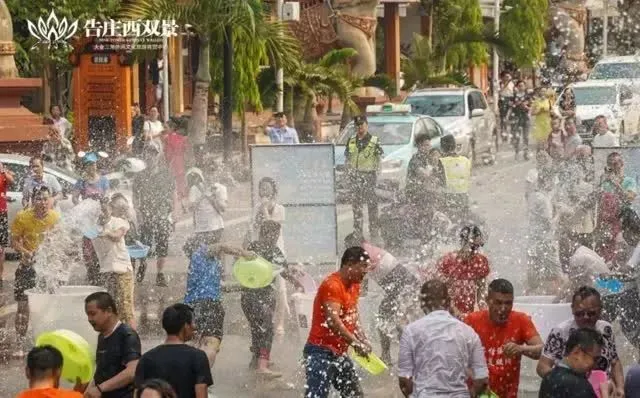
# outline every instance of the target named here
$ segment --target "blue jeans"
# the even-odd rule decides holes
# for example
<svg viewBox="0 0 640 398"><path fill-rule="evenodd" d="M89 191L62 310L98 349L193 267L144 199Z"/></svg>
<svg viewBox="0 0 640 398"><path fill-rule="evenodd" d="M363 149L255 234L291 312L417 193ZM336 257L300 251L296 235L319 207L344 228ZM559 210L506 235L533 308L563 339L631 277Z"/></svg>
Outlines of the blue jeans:
<svg viewBox="0 0 640 398"><path fill-rule="evenodd" d="M307 380L306 387L305 398L327 398L331 384L340 393L341 398L350 398L363 397L364 395L360 385L359 379L355 371L353 363L346 355L337 355L328 349L316 345L306 344L304 348L303 353L305 359L306 375Z"/></svg>

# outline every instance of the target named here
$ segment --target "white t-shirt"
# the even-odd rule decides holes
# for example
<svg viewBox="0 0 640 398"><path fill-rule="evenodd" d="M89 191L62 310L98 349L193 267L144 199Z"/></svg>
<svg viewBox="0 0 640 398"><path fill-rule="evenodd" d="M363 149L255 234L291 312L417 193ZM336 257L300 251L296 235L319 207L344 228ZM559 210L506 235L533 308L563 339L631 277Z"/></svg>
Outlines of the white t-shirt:
<svg viewBox="0 0 640 398"><path fill-rule="evenodd" d="M189 194L189 201L194 207L194 232L198 233L203 232L209 232L225 228L222 214L217 211L206 196L212 196L214 200L221 204L225 207L228 200L227 188L223 184L215 183L212 192L206 192L206 189L198 186L191 187Z"/></svg>
<svg viewBox="0 0 640 398"><path fill-rule="evenodd" d="M277 222L281 224L280 235L277 241L277 247L286 255L284 248L283 228L285 219L285 210L284 206L279 204L275 204L271 213L264 214L263 220L271 220ZM253 229L252 234L252 240L258 240L259 236L259 226L257 226L252 223ZM262 204L258 204L254 211L254 221L258 213L262 211Z"/></svg>
<svg viewBox="0 0 640 398"><path fill-rule="evenodd" d="M584 246L580 246L569 259L569 267L568 271L570 280L576 284L585 284L592 285L595 279L601 274L605 274L610 272L603 258L599 256L596 252Z"/></svg>
<svg viewBox="0 0 640 398"><path fill-rule="evenodd" d="M104 273L109 272L113 272L121 274L132 270L131 260L127 249L124 236L116 242L106 237L100 236L92 240L93 246L100 264L100 272ZM128 231L130 227L129 221L116 217L111 217L108 223L98 229L100 233L109 232L114 232L123 228Z"/></svg>
<svg viewBox="0 0 640 398"><path fill-rule="evenodd" d="M619 139L610 131L608 131L604 134L598 134L593 138L592 145L594 147L619 147Z"/></svg>
<svg viewBox="0 0 640 398"><path fill-rule="evenodd" d="M500 91L500 96L503 97L513 97L514 93L515 83L514 85L513 81L509 81L504 85Z"/></svg>
<svg viewBox="0 0 640 398"><path fill-rule="evenodd" d="M61 136L62 137L68 139L72 126L70 122L65 118L61 117L57 120L53 120L53 124L58 130Z"/></svg>

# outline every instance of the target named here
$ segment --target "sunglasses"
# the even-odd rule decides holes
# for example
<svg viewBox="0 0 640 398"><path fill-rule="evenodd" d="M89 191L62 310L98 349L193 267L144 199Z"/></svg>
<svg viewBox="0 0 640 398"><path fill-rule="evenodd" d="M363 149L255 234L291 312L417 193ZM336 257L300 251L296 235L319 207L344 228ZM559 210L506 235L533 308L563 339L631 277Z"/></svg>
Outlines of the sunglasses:
<svg viewBox="0 0 640 398"><path fill-rule="evenodd" d="M598 315L598 312L596 311L588 311L580 310L582 311L577 311L573 313L574 317L581 318L585 317L585 316L590 318L594 317Z"/></svg>

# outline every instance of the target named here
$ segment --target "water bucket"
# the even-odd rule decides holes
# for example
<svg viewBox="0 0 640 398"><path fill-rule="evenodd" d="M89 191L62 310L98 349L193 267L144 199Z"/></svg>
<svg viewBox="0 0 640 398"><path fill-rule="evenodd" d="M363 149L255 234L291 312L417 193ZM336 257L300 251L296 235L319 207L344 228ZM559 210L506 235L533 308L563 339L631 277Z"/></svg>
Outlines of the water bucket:
<svg viewBox="0 0 640 398"><path fill-rule="evenodd" d="M356 353L354 349L350 347L348 352L350 357L360 366L367 371L373 375L378 375L388 369L386 364L375 354L371 352L366 358Z"/></svg>
<svg viewBox="0 0 640 398"><path fill-rule="evenodd" d="M273 264L261 257L257 257L251 261L245 258L240 258L233 264L233 274L237 281L244 287L252 289L262 288L267 286L272 283L275 276Z"/></svg>
<svg viewBox="0 0 640 398"><path fill-rule="evenodd" d="M86 340L94 353L97 345L97 333L88 322L86 314L84 301L87 296L95 292L104 291L104 288L95 286L62 286L57 289L56 293L52 294L39 292L32 289L25 292L28 298L30 318L30 324L34 337L50 331L62 329L71 330Z"/></svg>
<svg viewBox="0 0 640 398"><path fill-rule="evenodd" d="M149 252L150 248L149 246L143 245L130 245L132 246L127 246L127 250L131 259L141 259L146 258Z"/></svg>
<svg viewBox="0 0 640 398"><path fill-rule="evenodd" d="M315 281L312 276L308 273L304 272L300 272L299 275L295 275L295 279L299 282L303 289L304 293L309 294L314 294L317 290L317 285Z"/></svg>
<svg viewBox="0 0 640 398"><path fill-rule="evenodd" d="M519 311L528 314L531 318L542 340L546 341L551 329L572 317L570 303L553 303L555 296L519 296L514 299L513 310ZM528 358L524 357L521 362L521 367L519 389L519 396L526 396L539 390L540 379L535 370L537 362Z"/></svg>
<svg viewBox="0 0 640 398"><path fill-rule="evenodd" d="M87 383L93 378L94 368L95 356L89 344L83 337L72 331L63 329L55 331L42 333L36 338L36 346L51 345L60 351L63 357L62 379L75 384L78 377L82 383Z"/></svg>
<svg viewBox="0 0 640 398"><path fill-rule="evenodd" d="M315 298L315 292L311 294L303 293L293 293L291 296L293 300L294 304L295 317L299 332L300 339L307 339L311 326L313 311L313 305Z"/></svg>

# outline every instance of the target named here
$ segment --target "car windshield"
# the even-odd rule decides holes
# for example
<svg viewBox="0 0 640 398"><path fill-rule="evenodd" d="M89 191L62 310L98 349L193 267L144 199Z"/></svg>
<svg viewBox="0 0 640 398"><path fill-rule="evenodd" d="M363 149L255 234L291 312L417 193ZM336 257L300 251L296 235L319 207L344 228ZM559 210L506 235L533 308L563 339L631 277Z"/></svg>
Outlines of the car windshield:
<svg viewBox="0 0 640 398"><path fill-rule="evenodd" d="M615 87L574 87L573 91L575 95L575 101L577 106L594 105L603 105L614 104L616 103L617 91Z"/></svg>
<svg viewBox="0 0 640 398"><path fill-rule="evenodd" d="M410 143L414 121L400 122L378 122L370 120L369 123L369 130L370 134L377 136L381 145L405 145ZM355 128L353 122L346 127L337 141L337 145L346 145L350 137L355 136Z"/></svg>
<svg viewBox="0 0 640 398"><path fill-rule="evenodd" d="M640 62L628 62L624 63L605 63L596 65L588 78L594 80L615 79L633 79L640 78Z"/></svg>
<svg viewBox="0 0 640 398"><path fill-rule="evenodd" d="M406 103L412 105L412 111L415 113L436 117L443 117L464 116L465 111L463 95L418 95L414 96L411 96L406 99Z"/></svg>

